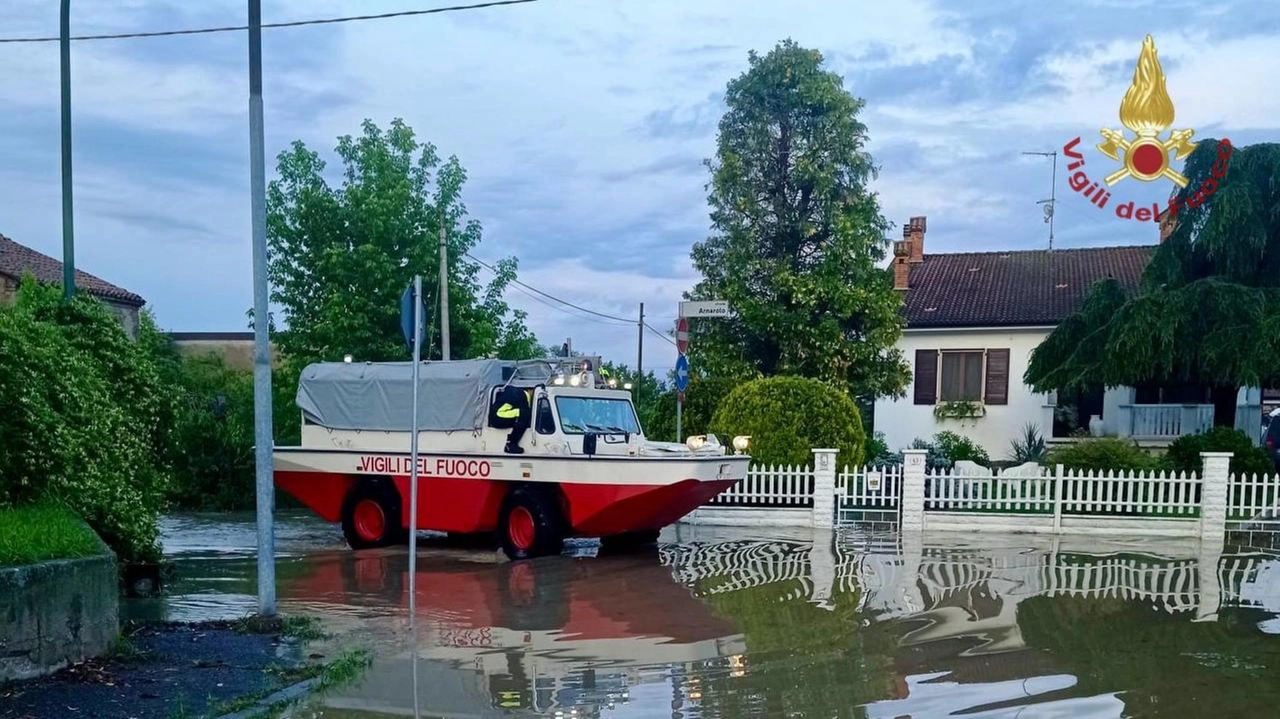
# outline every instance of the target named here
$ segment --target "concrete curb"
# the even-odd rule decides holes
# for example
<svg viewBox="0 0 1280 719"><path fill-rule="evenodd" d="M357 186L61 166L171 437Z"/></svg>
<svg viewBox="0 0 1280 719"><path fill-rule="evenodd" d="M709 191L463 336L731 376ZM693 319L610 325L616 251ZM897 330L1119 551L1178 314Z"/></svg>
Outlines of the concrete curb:
<svg viewBox="0 0 1280 719"><path fill-rule="evenodd" d="M248 719L253 716L268 709L273 705L282 702L295 700L309 693L319 682L319 678L312 678L284 688L260 700L255 705L239 711L217 717L217 719Z"/></svg>

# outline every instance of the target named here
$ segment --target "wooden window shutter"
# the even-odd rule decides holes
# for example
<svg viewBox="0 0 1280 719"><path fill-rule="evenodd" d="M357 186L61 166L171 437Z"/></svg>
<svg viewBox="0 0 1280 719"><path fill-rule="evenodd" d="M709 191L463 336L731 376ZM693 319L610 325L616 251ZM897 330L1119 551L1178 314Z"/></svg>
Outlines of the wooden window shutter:
<svg viewBox="0 0 1280 719"><path fill-rule="evenodd" d="M986 379L985 384L986 390L985 403L993 405L1008 405L1008 396L1010 349L988 349L986 363Z"/></svg>
<svg viewBox="0 0 1280 719"><path fill-rule="evenodd" d="M916 350L914 369L914 405L931 405L936 404L938 380L938 350Z"/></svg>

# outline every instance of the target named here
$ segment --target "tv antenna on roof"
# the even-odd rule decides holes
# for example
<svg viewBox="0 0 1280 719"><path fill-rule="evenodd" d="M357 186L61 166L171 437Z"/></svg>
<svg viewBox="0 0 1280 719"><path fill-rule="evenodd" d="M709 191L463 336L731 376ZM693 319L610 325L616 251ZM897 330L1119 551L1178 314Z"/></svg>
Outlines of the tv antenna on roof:
<svg viewBox="0 0 1280 719"><path fill-rule="evenodd" d="M1046 152L1025 151L1021 154L1028 155L1051 156L1053 159L1051 193L1050 198L1038 201L1037 204L1043 205L1044 218L1044 222L1049 225L1049 249L1053 250L1054 228L1054 214L1056 199L1056 158L1058 153L1056 151Z"/></svg>

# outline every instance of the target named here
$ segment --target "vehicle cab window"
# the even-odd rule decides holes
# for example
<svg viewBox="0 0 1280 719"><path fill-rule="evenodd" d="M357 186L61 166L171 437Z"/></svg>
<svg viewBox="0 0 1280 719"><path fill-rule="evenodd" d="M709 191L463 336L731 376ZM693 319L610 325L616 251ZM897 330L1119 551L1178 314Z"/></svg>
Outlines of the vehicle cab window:
<svg viewBox="0 0 1280 719"><path fill-rule="evenodd" d="M544 396L538 399L536 412L535 429L537 433L547 435L556 433L556 428L555 421L549 400Z"/></svg>

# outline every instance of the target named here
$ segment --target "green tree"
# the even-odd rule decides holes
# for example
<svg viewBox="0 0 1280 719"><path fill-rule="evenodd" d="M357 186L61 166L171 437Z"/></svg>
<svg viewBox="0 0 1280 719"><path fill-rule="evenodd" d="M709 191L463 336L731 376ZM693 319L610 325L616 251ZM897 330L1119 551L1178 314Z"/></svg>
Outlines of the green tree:
<svg viewBox="0 0 1280 719"><path fill-rule="evenodd" d="M866 149L866 129L857 116L865 103L845 90L839 75L823 69L821 54L787 40L763 57L752 51L747 72L727 83L726 112L720 121L716 157L706 163L712 174L710 195L712 235L692 248L693 263L703 278L686 298L728 300L735 314L732 318L690 321L691 361L712 376L737 377L795 374L835 382L859 398L902 394L910 372L895 344L901 332L900 298L881 265L886 257L888 223L880 214L877 196L866 187L877 171Z"/></svg>
<svg viewBox="0 0 1280 719"><path fill-rule="evenodd" d="M1175 229L1154 253L1138 291L1131 296L1113 279L1097 283L1079 312L1063 322L1033 353L1024 380L1038 391L1082 389L1097 385L1184 384L1210 387L1215 408L1215 425L1234 426L1237 389L1243 386L1280 386L1280 143L1265 143L1232 149L1228 141L1202 140L1186 161L1187 186L1172 193L1171 203L1177 208Z"/></svg>
<svg viewBox="0 0 1280 719"><path fill-rule="evenodd" d="M487 356L522 358L538 353L538 344L525 324L525 313L510 308L503 299L503 291L515 277L517 263L512 257L497 262L493 279L485 287L478 278L482 267L468 256L481 240L480 223L469 219L461 197L466 175L456 156L442 163L433 144L420 142L405 123L397 118L386 131L366 119L360 137L340 136L335 150L343 165L342 186L333 187L324 179L325 162L299 140L277 158L279 178L270 183L267 195L269 260L272 300L282 308L286 327L273 337L283 354L308 360L336 360L349 353L363 361L403 360L407 357L400 326L400 295L416 273L422 275L429 306L438 306L439 230L443 223L447 232L451 354L454 359ZM423 347L425 358L440 358L438 339ZM433 309L431 324L437 338L440 324Z"/></svg>

